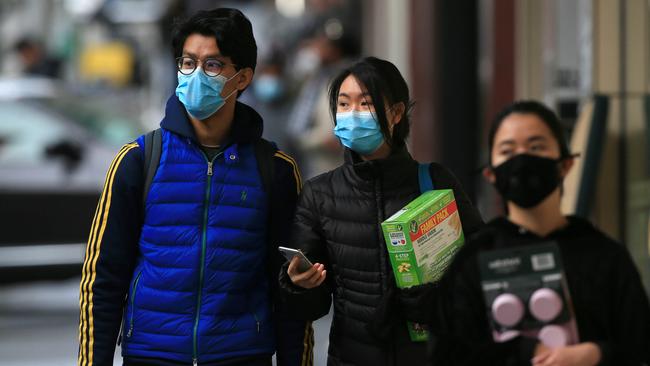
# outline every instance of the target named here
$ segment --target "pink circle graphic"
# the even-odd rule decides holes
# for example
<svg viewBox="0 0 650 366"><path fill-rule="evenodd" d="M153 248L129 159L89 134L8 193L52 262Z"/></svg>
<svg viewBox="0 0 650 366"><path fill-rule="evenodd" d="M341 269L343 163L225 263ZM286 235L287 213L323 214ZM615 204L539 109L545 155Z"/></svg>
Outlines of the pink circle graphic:
<svg viewBox="0 0 650 366"><path fill-rule="evenodd" d="M497 297L492 304L491 310L495 321L504 326L509 327L516 325L523 317L525 308L521 300L515 295L508 293L504 293Z"/></svg>
<svg viewBox="0 0 650 366"><path fill-rule="evenodd" d="M568 345L569 335L566 329L560 326L556 325L549 325L542 328L538 334L538 338L542 343L551 348L556 348Z"/></svg>
<svg viewBox="0 0 650 366"><path fill-rule="evenodd" d="M529 301L529 309L532 315L537 319L544 322L549 322L556 318L562 310L563 306L562 300L559 295L555 291L548 288L541 288L534 292Z"/></svg>

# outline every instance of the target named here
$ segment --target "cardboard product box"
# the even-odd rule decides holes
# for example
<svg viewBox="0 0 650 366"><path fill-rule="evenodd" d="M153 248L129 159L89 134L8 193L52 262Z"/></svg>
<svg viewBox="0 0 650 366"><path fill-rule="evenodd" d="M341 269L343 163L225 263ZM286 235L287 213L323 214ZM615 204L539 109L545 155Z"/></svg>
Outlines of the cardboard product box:
<svg viewBox="0 0 650 366"><path fill-rule="evenodd" d="M520 246L483 252L479 253L478 259L487 314L495 342L504 342L521 335L525 337L537 339L548 347L554 348L579 343L579 337L573 307L564 272L561 253L555 241L540 244Z"/></svg>
<svg viewBox="0 0 650 366"><path fill-rule="evenodd" d="M462 229L460 217L452 189L427 191L397 212L381 224L394 274L399 289L436 281L441 277L456 252L464 242L464 235ZM412 341L427 341L428 333L421 325L409 322L407 327Z"/></svg>

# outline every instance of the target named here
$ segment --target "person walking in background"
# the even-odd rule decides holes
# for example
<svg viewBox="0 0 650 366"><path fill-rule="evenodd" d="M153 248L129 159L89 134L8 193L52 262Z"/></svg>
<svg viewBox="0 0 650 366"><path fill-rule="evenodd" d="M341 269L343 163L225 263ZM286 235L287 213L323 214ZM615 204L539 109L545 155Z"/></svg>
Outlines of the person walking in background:
<svg viewBox="0 0 650 366"><path fill-rule="evenodd" d="M437 304L423 303L433 315L431 325L434 336L432 365L531 365L539 366L562 365L641 365L650 363L650 307L637 270L625 247L608 237L584 219L563 215L560 210L562 182L572 167L574 158L570 153L557 116L545 106L535 101L519 101L507 107L497 115L489 133L490 163L483 173L500 193L507 205L507 216L494 219L472 237L459 251L431 297ZM494 341L483 293L478 256L494 249L515 249L552 241L559 247L577 325L579 344L550 348L536 339L520 335L499 343Z"/></svg>
<svg viewBox="0 0 650 366"><path fill-rule="evenodd" d="M276 49L267 57L262 57L258 66L258 70L251 86L252 93L247 93L247 95L242 95L243 101L256 109L260 114L264 116L265 123L263 136L281 146L286 146L288 138L286 128L287 117L293 104L293 100L290 88L286 75L286 62L284 54L281 49Z"/></svg>
<svg viewBox="0 0 650 366"><path fill-rule="evenodd" d="M411 341L404 321L380 334L369 329L382 299L395 292L396 286L380 224L419 195L418 162L413 159L406 148L406 139L409 133L409 115L412 104L407 85L399 71L391 62L369 56L341 72L334 79L329 89L329 107L335 123L334 133L345 147L345 162L339 167L307 181L301 194L289 242L292 247L302 250L315 265L303 273L298 272L298 257L294 258L280 274L280 283L291 303L296 304L296 314L307 319L315 319L328 313L333 297L334 309L328 355L328 365L420 365L426 357L426 343ZM466 233L475 232L482 223L482 219L451 172L435 162L428 167L435 189L453 189L463 227ZM399 315L399 307L388 310Z"/></svg>
<svg viewBox="0 0 650 366"><path fill-rule="evenodd" d="M298 48L293 65L293 71L295 76L304 78L295 98L292 109L288 116L287 129L291 151L294 152L307 179L335 168L340 165L342 158L342 149L338 140L332 132L327 91L327 86L335 75L339 73L354 56L358 55L360 47L355 35L351 33L350 27L341 16L319 20L307 37Z"/></svg>
<svg viewBox="0 0 650 366"><path fill-rule="evenodd" d="M61 71L61 60L50 55L49 56L41 43L33 39L25 37L14 44L14 50L18 53L19 59L22 65L22 74L30 76L36 76L56 78L60 77Z"/></svg>
<svg viewBox="0 0 650 366"><path fill-rule="evenodd" d="M169 98L160 131L160 141L143 136L122 148L111 165L93 223L86 253L80 287L79 365L112 365L116 340L120 343L125 365L271 365L271 356L277 350L278 365L311 365L313 338L311 323L291 320L277 299L277 273L281 264L277 247L290 225L301 184L300 174L293 159L262 138L262 118L251 108L235 100L251 83L256 65L257 49L250 22L239 10L222 8L201 12L178 24L174 32L173 43L178 68L176 93ZM150 163L147 152L159 148L159 163L150 182L145 180L144 167Z"/></svg>

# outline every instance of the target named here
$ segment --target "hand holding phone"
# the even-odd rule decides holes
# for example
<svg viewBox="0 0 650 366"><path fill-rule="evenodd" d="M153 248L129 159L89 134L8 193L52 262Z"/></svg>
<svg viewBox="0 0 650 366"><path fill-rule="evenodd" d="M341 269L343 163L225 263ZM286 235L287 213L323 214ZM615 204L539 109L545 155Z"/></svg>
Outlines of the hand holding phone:
<svg viewBox="0 0 650 366"><path fill-rule="evenodd" d="M326 277L325 265L317 263L313 264L307 259L301 251L291 248L279 247L280 252L291 262L287 270L289 277L294 285L307 289L318 287L323 283Z"/></svg>
<svg viewBox="0 0 650 366"><path fill-rule="evenodd" d="M287 260L287 261L291 261L296 255L299 259L299 264L298 269L300 272L304 272L310 269L313 265L300 250L295 249L281 246L279 246L279 250Z"/></svg>

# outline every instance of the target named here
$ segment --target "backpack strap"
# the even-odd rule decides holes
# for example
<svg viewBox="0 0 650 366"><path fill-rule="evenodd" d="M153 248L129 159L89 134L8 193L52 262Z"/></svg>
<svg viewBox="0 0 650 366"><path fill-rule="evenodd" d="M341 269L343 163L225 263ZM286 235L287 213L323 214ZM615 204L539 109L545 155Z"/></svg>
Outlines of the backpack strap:
<svg viewBox="0 0 650 366"><path fill-rule="evenodd" d="M150 187L159 165L162 147L162 130L159 128L147 133L144 137L144 169L143 173L144 177L143 196L142 204L145 205Z"/></svg>
<svg viewBox="0 0 650 366"><path fill-rule="evenodd" d="M274 163L273 159L275 154L278 150L277 145L273 142L260 138L254 145L254 150L258 166L258 169L261 176L263 187L268 196L272 191L271 187L273 178L274 167Z"/></svg>
<svg viewBox="0 0 650 366"><path fill-rule="evenodd" d="M418 173L420 192L423 193L433 190L434 188L432 180L430 173L430 163L418 163Z"/></svg>

